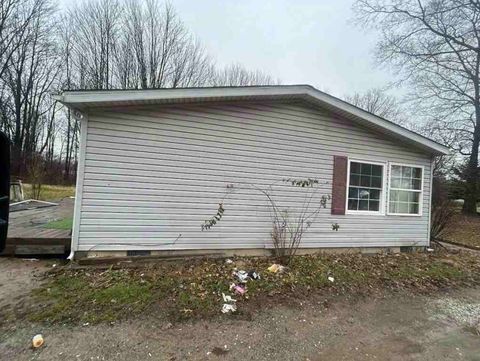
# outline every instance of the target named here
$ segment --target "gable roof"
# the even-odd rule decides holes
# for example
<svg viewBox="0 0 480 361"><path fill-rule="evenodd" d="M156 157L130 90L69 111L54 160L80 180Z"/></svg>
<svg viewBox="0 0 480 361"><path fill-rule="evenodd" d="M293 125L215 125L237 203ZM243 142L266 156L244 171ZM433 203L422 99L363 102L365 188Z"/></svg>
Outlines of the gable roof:
<svg viewBox="0 0 480 361"><path fill-rule="evenodd" d="M377 131L427 152L436 155L445 155L449 152L447 147L421 135L321 91L309 85L277 85L273 86L208 87L192 88L157 89L139 90L84 90L66 91L53 97L70 108L81 110L85 110L98 107L105 107L158 104L172 104L247 100L251 101L270 100L302 100L315 105L349 119L358 124Z"/></svg>

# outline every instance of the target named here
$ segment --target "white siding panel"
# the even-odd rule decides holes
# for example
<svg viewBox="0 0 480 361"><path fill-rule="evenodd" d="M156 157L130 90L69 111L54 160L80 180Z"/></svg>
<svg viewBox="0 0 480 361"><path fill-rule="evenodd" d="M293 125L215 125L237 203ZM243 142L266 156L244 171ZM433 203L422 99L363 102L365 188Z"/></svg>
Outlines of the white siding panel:
<svg viewBox="0 0 480 361"><path fill-rule="evenodd" d="M414 164L425 166L423 212L422 217L366 215L331 216L329 203L304 237L303 247L349 247L427 245L430 181L430 156L305 104L272 103L263 104L243 103L133 108L89 111L89 115L78 244L78 250L172 249L214 249L270 247L271 222L265 197L247 185L253 184L263 188L275 182L274 190L277 202L295 216L303 201L303 190L281 185L284 178L317 178L321 182L319 195L331 193L333 155L346 155L353 159ZM226 211L223 219L209 231L201 231L202 222L215 214L219 203L225 196L228 184L236 184L224 203ZM339 232L332 231L331 224L339 222Z"/></svg>

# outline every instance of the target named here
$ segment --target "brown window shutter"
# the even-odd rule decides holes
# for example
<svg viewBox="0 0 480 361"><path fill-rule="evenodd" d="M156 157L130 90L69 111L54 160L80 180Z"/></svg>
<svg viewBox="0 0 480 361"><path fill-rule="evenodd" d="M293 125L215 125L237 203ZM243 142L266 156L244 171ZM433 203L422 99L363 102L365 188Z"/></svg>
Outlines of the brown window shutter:
<svg viewBox="0 0 480 361"><path fill-rule="evenodd" d="M334 156L333 176L332 185L332 201L331 214L338 215L345 215L346 199L347 170L348 164L348 158L345 156Z"/></svg>

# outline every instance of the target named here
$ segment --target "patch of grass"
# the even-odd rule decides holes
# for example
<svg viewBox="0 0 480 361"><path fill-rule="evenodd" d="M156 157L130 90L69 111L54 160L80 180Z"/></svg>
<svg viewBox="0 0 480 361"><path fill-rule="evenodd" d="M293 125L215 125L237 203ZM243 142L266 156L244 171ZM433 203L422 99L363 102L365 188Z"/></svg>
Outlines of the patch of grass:
<svg viewBox="0 0 480 361"><path fill-rule="evenodd" d="M71 216L70 218L60 219L61 220L52 221L44 225L45 228L52 229L67 230L71 230L73 225L73 219Z"/></svg>
<svg viewBox="0 0 480 361"><path fill-rule="evenodd" d="M57 201L63 198L75 195L75 186L50 185L42 185L41 188L40 195L39 199L46 201ZM32 199L32 188L31 184L25 183L23 185L25 199Z"/></svg>
<svg viewBox="0 0 480 361"><path fill-rule="evenodd" d="M323 297L327 294L362 294L367 295L387 289L408 289L413 291L426 292L440 288L480 283L480 256L473 253L452 254L442 252L433 254L404 254L367 256L357 254L300 256L293 259L286 273L272 274L265 269L275 260L263 258L238 258L233 265L217 259L191 260L172 262L161 262L137 268L100 270L96 269L73 270L66 268L51 273L47 282L33 294L33 304L38 305L28 312L30 320L53 322L88 322L93 323L118 320L142 314L173 320L180 320L213 317L219 315L223 302L221 293L231 294L228 286L235 281L231 274L234 268L260 271L262 279L247 282L247 292L245 296L231 295L237 299L239 314L267 306L273 301L277 304L289 299L306 300L316 296ZM334 277L334 282L329 281L328 277Z"/></svg>
<svg viewBox="0 0 480 361"><path fill-rule="evenodd" d="M44 287L34 290L33 297L43 305L36 312L30 313L29 319L33 321L45 321L50 323L79 321L93 323L113 321L137 314L146 308L152 300L152 285L141 278L133 277L126 272L120 271L108 271L100 274L92 275L88 273L76 272L68 272L53 276L52 280Z"/></svg>

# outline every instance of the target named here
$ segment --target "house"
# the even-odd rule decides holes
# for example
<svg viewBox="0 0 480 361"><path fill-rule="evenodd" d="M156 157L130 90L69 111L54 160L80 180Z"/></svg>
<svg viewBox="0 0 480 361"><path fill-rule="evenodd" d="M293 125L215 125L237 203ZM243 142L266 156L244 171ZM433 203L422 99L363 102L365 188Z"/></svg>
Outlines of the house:
<svg viewBox="0 0 480 361"><path fill-rule="evenodd" d="M272 222L264 194L245 189L235 192L235 184L247 184L262 187L293 179L318 179L321 192L331 197L303 237L300 247L304 251L330 248L375 250L428 246L431 200L432 166L435 157L449 152L446 147L307 85L225 87L142 90L66 91L55 97L81 119L81 136L72 243L72 251L84 256L136 254L141 253L181 253L266 254L272 247ZM305 200L295 189L284 184L274 191L277 200L295 213ZM210 230L203 229L202 224L216 214L219 202L224 202L224 217ZM234 194L228 201L223 199L231 187Z"/></svg>

